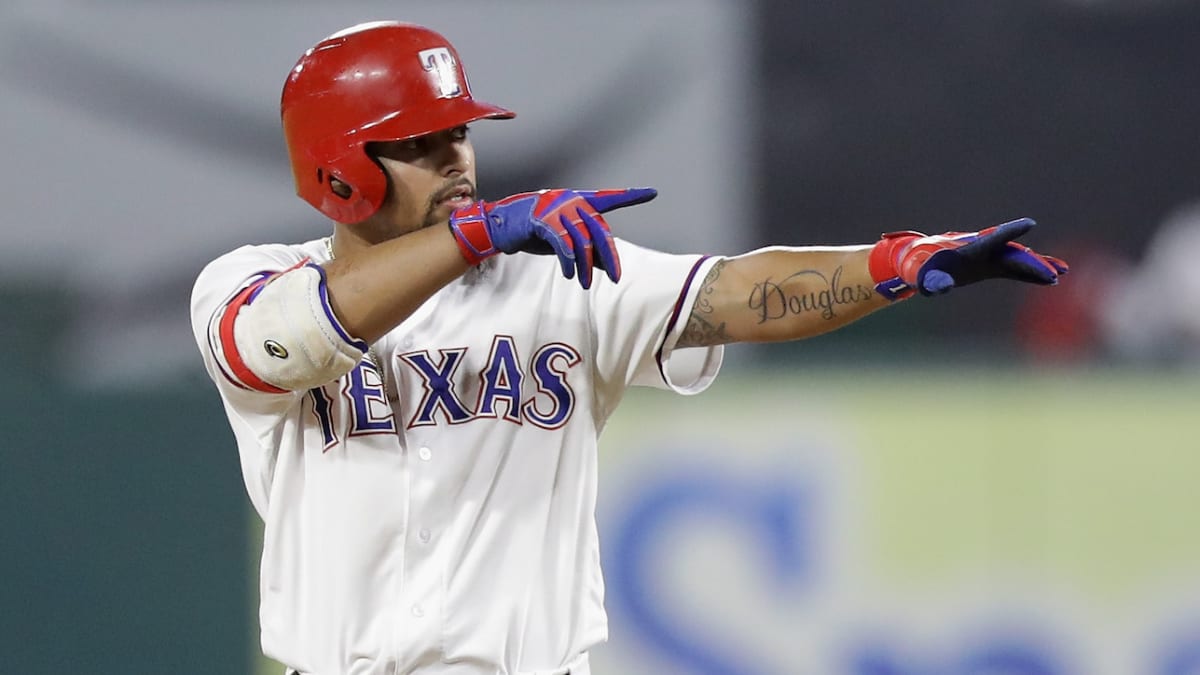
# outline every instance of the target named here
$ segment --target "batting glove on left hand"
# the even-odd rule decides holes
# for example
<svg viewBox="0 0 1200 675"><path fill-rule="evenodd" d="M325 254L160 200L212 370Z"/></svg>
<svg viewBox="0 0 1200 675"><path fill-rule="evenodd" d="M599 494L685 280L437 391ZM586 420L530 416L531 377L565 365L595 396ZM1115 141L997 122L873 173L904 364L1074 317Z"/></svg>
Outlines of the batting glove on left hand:
<svg viewBox="0 0 1200 675"><path fill-rule="evenodd" d="M977 232L951 232L935 236L909 231L887 233L870 252L869 268L878 292L890 300L908 298L918 291L924 295L935 295L988 278L1004 278L1043 285L1056 285L1059 276L1069 271L1069 266L1063 260L1040 254L1014 240L1026 233L1036 225L1032 219L1023 218Z"/></svg>
<svg viewBox="0 0 1200 675"><path fill-rule="evenodd" d="M584 190L552 189L514 195L493 203L481 201L453 212L449 224L465 259L474 266L496 254L522 252L557 255L565 278L572 279L578 273L579 282L585 289L591 287L593 267L603 269L614 283L620 280L620 264L618 254L608 225L600 214L649 201L658 195L651 187L618 190Z"/></svg>

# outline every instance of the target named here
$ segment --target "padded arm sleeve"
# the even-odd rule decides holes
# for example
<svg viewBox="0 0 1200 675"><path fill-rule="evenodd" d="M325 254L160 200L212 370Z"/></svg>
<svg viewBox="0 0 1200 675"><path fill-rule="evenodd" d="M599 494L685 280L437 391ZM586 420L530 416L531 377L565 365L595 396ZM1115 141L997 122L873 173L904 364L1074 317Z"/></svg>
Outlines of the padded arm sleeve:
<svg viewBox="0 0 1200 675"><path fill-rule="evenodd" d="M307 390L338 378L354 368L368 348L365 342L351 337L339 323L329 304L324 272L320 266L306 262L287 271L260 279L248 285L214 314L210 327L210 342L218 346L224 372L241 387L271 393Z"/></svg>

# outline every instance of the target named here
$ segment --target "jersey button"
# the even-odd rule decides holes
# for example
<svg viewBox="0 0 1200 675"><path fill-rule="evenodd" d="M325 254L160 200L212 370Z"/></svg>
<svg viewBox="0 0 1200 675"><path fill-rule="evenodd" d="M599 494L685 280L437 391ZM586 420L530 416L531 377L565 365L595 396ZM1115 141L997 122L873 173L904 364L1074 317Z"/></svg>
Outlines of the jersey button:
<svg viewBox="0 0 1200 675"><path fill-rule="evenodd" d="M417 618L423 618L424 614L423 608L418 604L412 606L411 611L412 615Z"/></svg>
<svg viewBox="0 0 1200 675"><path fill-rule="evenodd" d="M422 528L418 534L419 538L422 543L428 543L431 538L431 531L426 528Z"/></svg>
<svg viewBox="0 0 1200 675"><path fill-rule="evenodd" d="M432 453L429 447L423 446L419 448L418 453L419 458L424 461L428 461L431 459Z"/></svg>

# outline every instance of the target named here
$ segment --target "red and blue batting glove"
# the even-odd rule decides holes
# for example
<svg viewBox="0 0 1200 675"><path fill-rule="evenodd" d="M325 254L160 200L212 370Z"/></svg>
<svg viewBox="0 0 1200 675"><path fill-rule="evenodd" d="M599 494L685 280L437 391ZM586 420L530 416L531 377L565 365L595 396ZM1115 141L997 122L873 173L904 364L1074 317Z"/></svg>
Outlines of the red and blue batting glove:
<svg viewBox="0 0 1200 675"><path fill-rule="evenodd" d="M918 292L924 295L935 295L989 278L1003 278L1043 285L1056 285L1059 276L1069 271L1069 266L1063 260L1040 254L1014 241L1035 226L1035 220L1022 218L977 232L951 232L935 236L909 231L887 233L873 248L869 257L869 269L876 286L876 291L890 300L904 299Z"/></svg>
<svg viewBox="0 0 1200 675"><path fill-rule="evenodd" d="M572 279L578 273L579 282L585 289L591 287L593 266L604 270L613 282L619 281L621 270L617 251L608 225L600 214L649 201L657 196L657 191L650 188L588 191L584 190L552 189L514 195L495 202L479 201L468 207L456 210L448 222L464 257L472 266L496 254L523 252L558 256L565 278Z"/></svg>

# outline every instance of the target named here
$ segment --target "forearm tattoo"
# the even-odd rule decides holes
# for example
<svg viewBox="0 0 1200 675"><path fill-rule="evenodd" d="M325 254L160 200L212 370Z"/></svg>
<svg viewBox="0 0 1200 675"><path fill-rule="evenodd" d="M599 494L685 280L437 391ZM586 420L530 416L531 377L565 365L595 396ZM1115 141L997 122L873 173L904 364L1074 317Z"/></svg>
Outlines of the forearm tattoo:
<svg viewBox="0 0 1200 675"><path fill-rule="evenodd" d="M677 348L707 346L723 344L733 341L726 333L726 323L722 321L716 326L710 319L715 310L711 301L715 284L727 262L721 259L715 264L703 281L686 326L676 345Z"/></svg>
<svg viewBox="0 0 1200 675"><path fill-rule="evenodd" d="M753 284L744 306L758 325L791 317L811 315L825 321L832 321L839 318L839 309L876 299L875 289L863 284L842 285L844 269L838 265L831 274L813 269L800 270L779 281L768 278ZM687 323L676 345L677 348L712 346L736 341L728 333L726 320L716 320L717 308L713 303L716 284L727 261L722 260L715 264L702 283Z"/></svg>
<svg viewBox="0 0 1200 675"><path fill-rule="evenodd" d="M832 320L838 317L838 306L870 301L874 296L874 289L861 284L846 286L841 285L842 267L838 266L829 277L816 270L801 270L777 282L767 278L753 286L746 306L755 313L759 324L788 317L815 313L825 320ZM798 290L786 288L790 281L808 281Z"/></svg>

